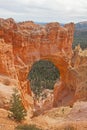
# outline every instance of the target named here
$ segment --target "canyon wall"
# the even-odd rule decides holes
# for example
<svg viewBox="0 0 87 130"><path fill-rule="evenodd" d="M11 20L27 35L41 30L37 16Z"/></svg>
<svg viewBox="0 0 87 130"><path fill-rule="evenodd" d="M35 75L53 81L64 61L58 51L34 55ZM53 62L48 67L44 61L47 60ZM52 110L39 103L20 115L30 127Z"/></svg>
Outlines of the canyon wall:
<svg viewBox="0 0 87 130"><path fill-rule="evenodd" d="M42 59L46 59L52 61L55 65L60 71L61 78L59 83L56 83L54 90L54 101L53 105L56 106L65 104L66 105L73 102L80 97L78 95L77 86L78 88L77 82L81 82L80 81L78 73L76 76L77 69L79 74L79 68L78 66L80 65L80 61L85 62L86 56L85 57L83 61L82 61L82 56L79 56L79 53L75 55L76 52L72 52L72 46L74 30L74 25L73 23L67 24L63 27L58 23L57 22L44 25L39 25L35 24L31 21L16 23L13 19L9 18L11 19L0 19L0 75L9 77L16 80L18 84L17 86L20 91L22 96L23 102L26 108L30 108L28 107L33 105L32 104L29 100L29 96L32 94L27 76L34 62L39 60ZM80 72L85 72L85 68ZM80 77L82 81L83 81L82 77ZM66 97L65 99L63 98Z"/></svg>
<svg viewBox="0 0 87 130"><path fill-rule="evenodd" d="M65 75L65 80L61 80L61 81L56 83L54 87L54 104L55 108L57 106L71 105L72 106L74 102L79 101L87 101L87 50L82 50L79 45L78 45L73 52L70 62L70 63L65 74L66 76Z"/></svg>

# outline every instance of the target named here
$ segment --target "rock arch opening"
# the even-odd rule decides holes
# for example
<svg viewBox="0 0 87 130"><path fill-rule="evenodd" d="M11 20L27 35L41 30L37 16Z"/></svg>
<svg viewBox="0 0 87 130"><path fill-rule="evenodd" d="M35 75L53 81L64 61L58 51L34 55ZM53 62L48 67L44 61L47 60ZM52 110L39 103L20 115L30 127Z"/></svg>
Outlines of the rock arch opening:
<svg viewBox="0 0 87 130"><path fill-rule="evenodd" d="M40 96L40 93L44 92L43 91L43 90L48 89L50 90L54 88L54 85L56 81L60 79L60 72L58 68L54 65L55 64L48 60L41 60L34 62L34 63L31 68L28 74L28 78L30 82L30 86L32 90L36 96Z"/></svg>

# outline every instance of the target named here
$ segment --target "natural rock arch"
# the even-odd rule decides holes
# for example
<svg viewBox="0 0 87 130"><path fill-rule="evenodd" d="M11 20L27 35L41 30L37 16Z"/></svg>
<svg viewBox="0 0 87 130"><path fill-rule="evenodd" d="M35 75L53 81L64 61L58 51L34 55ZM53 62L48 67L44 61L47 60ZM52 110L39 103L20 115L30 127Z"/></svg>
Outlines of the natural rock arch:
<svg viewBox="0 0 87 130"><path fill-rule="evenodd" d="M1 64L0 65L0 70L1 74L4 74L8 76L17 80L18 82L18 86L21 92L23 100L23 102L26 108L28 108L30 104L28 100L27 99L28 95L31 95L31 91L29 87L29 82L26 78L33 63L38 60L43 59L47 59L51 61L55 64L55 66L59 68L61 76L61 82L62 80L65 87L66 85L66 76L68 68L70 64L70 60L72 55L72 47L74 28L74 24L72 23L68 24L63 27L60 26L59 23L50 23L46 25L43 26L34 24L33 22L28 22L16 23L13 19L9 19L5 20L4 19L0 19L0 26L1 26L0 30L0 34L1 38L2 38L0 43L1 47L0 55L6 60L4 62L3 59L0 59Z"/></svg>

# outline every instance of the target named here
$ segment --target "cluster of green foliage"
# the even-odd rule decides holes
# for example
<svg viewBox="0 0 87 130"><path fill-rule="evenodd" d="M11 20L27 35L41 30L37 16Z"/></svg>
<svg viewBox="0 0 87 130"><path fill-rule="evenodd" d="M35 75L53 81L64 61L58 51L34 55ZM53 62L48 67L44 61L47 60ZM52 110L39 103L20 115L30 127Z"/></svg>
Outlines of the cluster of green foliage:
<svg viewBox="0 0 87 130"><path fill-rule="evenodd" d="M26 125L20 125L15 128L15 130L42 130L38 128L34 125L28 125L24 124Z"/></svg>
<svg viewBox="0 0 87 130"><path fill-rule="evenodd" d="M74 49L76 45L77 46L79 43L82 49L83 49L87 48L87 30L75 30L74 36L73 47Z"/></svg>
<svg viewBox="0 0 87 130"><path fill-rule="evenodd" d="M43 89L47 88L45 89L53 89L53 87L56 81L59 77L60 75L59 71L54 65L52 62L45 60L42 60L35 62L32 67L28 75L28 79L30 80L31 86L32 89L36 96L40 96L40 94L43 90Z"/></svg>
<svg viewBox="0 0 87 130"><path fill-rule="evenodd" d="M10 109L9 109L11 113L8 115L9 117L15 119L15 120L20 122L20 121L24 119L26 115L26 111L22 103L22 101L19 93L17 89L12 90L15 92L12 94L12 95L10 103Z"/></svg>

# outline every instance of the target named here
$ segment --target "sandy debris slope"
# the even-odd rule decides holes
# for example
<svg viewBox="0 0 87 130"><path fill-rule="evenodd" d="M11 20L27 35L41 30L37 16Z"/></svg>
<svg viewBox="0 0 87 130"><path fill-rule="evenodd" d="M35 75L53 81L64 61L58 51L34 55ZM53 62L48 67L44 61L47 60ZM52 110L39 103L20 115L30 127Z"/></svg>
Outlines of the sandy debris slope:
<svg viewBox="0 0 87 130"><path fill-rule="evenodd" d="M17 124L13 121L8 118L8 111L3 109L0 109L0 130L14 130L14 128L15 128Z"/></svg>
<svg viewBox="0 0 87 130"><path fill-rule="evenodd" d="M64 130L64 128L69 127L73 127L74 129L75 130L87 130L87 102L78 102L74 104L73 108L67 107L63 107L55 108L49 111L48 111L43 115L41 115L37 117L33 118L33 123L34 123L39 126L40 126L45 130Z"/></svg>

